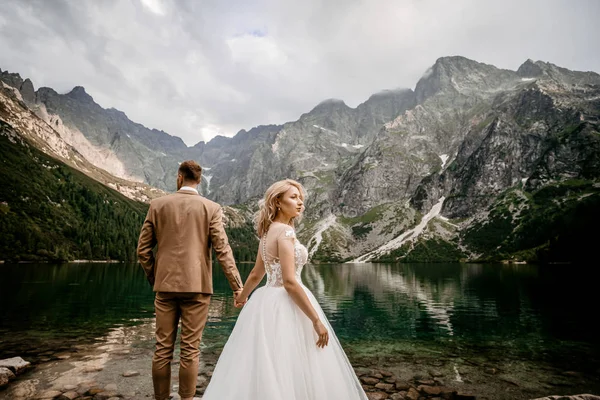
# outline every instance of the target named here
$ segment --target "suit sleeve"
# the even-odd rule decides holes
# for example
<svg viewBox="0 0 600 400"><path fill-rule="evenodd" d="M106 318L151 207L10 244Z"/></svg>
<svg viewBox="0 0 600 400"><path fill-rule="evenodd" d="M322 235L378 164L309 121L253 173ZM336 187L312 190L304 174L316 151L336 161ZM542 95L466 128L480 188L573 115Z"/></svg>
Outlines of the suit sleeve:
<svg viewBox="0 0 600 400"><path fill-rule="evenodd" d="M243 286L233 255L223 224L222 217L222 208L219 207L217 211L213 215L210 222L210 232L211 242L217 256L220 265L229 283L231 288L235 291L242 288Z"/></svg>
<svg viewBox="0 0 600 400"><path fill-rule="evenodd" d="M153 208L151 204L141 230L138 242L137 253L139 261L144 271L151 286L154 286L155 276L155 258L152 250L157 243L153 213Z"/></svg>

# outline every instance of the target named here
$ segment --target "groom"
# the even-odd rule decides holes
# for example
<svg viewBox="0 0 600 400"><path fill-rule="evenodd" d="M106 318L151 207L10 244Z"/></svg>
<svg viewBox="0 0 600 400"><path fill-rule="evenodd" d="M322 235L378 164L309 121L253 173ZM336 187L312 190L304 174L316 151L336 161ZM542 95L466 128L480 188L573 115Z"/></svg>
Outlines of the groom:
<svg viewBox="0 0 600 400"><path fill-rule="evenodd" d="M212 292L212 248L214 250L236 298L242 289L242 282L223 226L221 206L197 194L197 186L201 180L201 166L193 161L186 161L180 164L177 179L177 192L152 201L140 234L137 251L139 260L155 293L156 333L156 348L152 363L152 376L156 400L168 399L170 394L171 364L179 321L181 319L181 334L179 380L179 393L183 400L192 399L195 393L199 359L199 345L208 314L208 309ZM157 244L156 257L151 251Z"/></svg>

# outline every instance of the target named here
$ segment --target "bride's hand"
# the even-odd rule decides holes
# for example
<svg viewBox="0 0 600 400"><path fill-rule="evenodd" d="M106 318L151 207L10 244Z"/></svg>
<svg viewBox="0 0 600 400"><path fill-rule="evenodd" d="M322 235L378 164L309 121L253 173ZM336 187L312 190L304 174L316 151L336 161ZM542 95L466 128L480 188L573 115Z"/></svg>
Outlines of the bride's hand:
<svg viewBox="0 0 600 400"><path fill-rule="evenodd" d="M322 348L328 345L329 340L329 336L328 331L321 321L317 319L313 324L314 329L318 336L318 338L317 343L316 341L317 346Z"/></svg>
<svg viewBox="0 0 600 400"><path fill-rule="evenodd" d="M239 290L234 292L234 305L236 308L240 308L244 306L247 301L247 298L243 299L240 296L242 292L242 290Z"/></svg>

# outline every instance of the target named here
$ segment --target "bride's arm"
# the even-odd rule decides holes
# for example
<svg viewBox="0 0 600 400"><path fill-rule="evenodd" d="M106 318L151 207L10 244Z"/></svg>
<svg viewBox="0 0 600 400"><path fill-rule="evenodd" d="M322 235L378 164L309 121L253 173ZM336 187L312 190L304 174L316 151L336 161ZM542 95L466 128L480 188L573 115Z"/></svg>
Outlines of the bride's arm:
<svg viewBox="0 0 600 400"><path fill-rule="evenodd" d="M317 346L322 347L326 346L329 340L328 331L322 323L315 309L307 297L306 293L297 280L295 274L295 257L293 237L280 237L278 240L278 246L279 256L282 272L283 286L293 300L312 322L315 330L319 338L317 342Z"/></svg>
<svg viewBox="0 0 600 400"><path fill-rule="evenodd" d="M247 299L250 294L262 280L265 274L265 269L260 250L260 243L259 246L259 250L257 255L257 259L255 265L247 278L242 291L239 296L239 300L243 302Z"/></svg>

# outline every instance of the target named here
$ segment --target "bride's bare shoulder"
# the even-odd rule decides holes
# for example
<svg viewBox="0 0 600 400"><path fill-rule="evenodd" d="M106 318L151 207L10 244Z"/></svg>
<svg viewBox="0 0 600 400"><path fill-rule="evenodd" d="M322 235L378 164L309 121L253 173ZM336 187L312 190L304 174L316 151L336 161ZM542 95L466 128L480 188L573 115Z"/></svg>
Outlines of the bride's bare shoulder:
<svg viewBox="0 0 600 400"><path fill-rule="evenodd" d="M266 233L270 236L273 235L274 237L278 237L284 235L289 237L294 235L294 230L292 226L279 222L273 222L269 228L268 232Z"/></svg>

